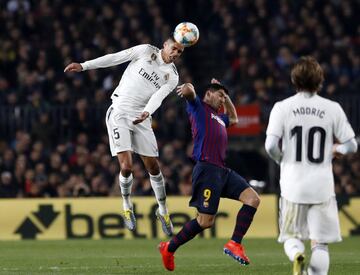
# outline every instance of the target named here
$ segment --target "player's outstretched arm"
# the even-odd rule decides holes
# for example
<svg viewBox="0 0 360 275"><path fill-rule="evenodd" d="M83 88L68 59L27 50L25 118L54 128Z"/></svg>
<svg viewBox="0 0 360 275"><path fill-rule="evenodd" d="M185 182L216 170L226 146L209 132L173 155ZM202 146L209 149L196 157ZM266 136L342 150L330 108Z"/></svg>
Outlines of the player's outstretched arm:
<svg viewBox="0 0 360 275"><path fill-rule="evenodd" d="M183 97L187 100L190 101L191 101L195 100L196 96L196 94L194 86L190 83L186 83L177 87L177 91L178 96Z"/></svg>
<svg viewBox="0 0 360 275"><path fill-rule="evenodd" d="M84 69L83 68L80 63L72 63L68 65L67 65L65 69L64 68L64 72L80 72Z"/></svg>

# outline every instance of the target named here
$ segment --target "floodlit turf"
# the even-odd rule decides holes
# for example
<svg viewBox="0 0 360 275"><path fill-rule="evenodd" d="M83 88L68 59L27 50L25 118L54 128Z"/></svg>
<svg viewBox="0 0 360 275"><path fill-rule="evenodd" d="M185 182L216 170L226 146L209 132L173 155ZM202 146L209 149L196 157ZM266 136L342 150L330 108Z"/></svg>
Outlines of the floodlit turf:
<svg viewBox="0 0 360 275"><path fill-rule="evenodd" d="M0 274L163 274L170 273L163 269L157 248L158 240L85 240L81 241L0 241ZM212 239L195 239L178 250L175 257L176 269L172 274L277 274L291 274L291 266L283 252L282 246L272 239L253 239L245 240L244 244L251 262L250 266L241 266L229 257L222 254L222 247L226 240ZM346 238L342 243L331 245L330 249L331 255L331 265L330 274L360 274L360 237Z"/></svg>

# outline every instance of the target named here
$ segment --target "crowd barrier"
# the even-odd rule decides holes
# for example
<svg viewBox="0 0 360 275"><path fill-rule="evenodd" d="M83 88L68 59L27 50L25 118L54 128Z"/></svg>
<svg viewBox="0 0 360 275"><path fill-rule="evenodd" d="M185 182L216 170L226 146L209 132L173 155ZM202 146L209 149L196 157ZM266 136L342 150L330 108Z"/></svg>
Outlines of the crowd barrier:
<svg viewBox="0 0 360 275"><path fill-rule="evenodd" d="M26 239L47 240L80 239L98 239L121 238L129 239L136 238L166 238L161 229L161 225L154 215L157 205L154 197L134 197L133 200L137 217L137 229L132 233L125 228L121 213L121 198L97 198L41 199L0 199L0 240L22 240ZM277 234L277 195L261 195L262 201L254 220L246 236L250 238L264 237L275 238ZM204 231L200 237L208 238L212 237L221 238L229 238L233 230L237 213L241 205L238 201L222 200L220 205L214 228ZM183 224L193 218L196 212L194 208L188 207L188 197L168 197L168 203L176 233ZM340 211L340 217L343 236L349 236L358 224L360 209L360 198L352 198L348 205L344 205L345 212Z"/></svg>

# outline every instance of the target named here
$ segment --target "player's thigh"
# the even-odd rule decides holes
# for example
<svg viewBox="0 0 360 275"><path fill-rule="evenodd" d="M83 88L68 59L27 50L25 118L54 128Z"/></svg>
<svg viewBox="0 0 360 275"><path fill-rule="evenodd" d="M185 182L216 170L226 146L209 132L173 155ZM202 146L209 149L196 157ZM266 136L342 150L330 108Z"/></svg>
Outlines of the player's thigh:
<svg viewBox="0 0 360 275"><path fill-rule="evenodd" d="M312 206L309 210L307 223L308 223L310 235L310 239L318 242L319 243L329 243L341 241L341 237L339 220L337 204L335 197L333 197L327 201L321 204L317 204Z"/></svg>
<svg viewBox="0 0 360 275"><path fill-rule="evenodd" d="M279 242L283 242L290 238L297 238L303 240L309 239L309 232L308 228L307 219L308 211L310 206L306 204L300 204L289 201L282 197L281 197L279 201L279 228L280 232L278 240Z"/></svg>
<svg viewBox="0 0 360 275"><path fill-rule="evenodd" d="M210 164L203 162L197 162L193 169L192 180L192 186L193 190L191 199L189 205L197 208L198 212L213 215L217 212L218 208L223 184L222 181L221 172L220 168Z"/></svg>
<svg viewBox="0 0 360 275"><path fill-rule="evenodd" d="M134 130L134 132L132 138L133 148L135 152L143 156L150 157L158 157L158 148L156 139L152 128L150 119L146 119L146 120L139 124L135 125Z"/></svg>
<svg viewBox="0 0 360 275"><path fill-rule="evenodd" d="M109 109L106 115L106 123L109 140L109 143L112 156L116 156L120 152L128 151L132 151L131 134L131 126L128 119L123 117L123 118L117 116L115 111L110 108Z"/></svg>
<svg viewBox="0 0 360 275"><path fill-rule="evenodd" d="M225 183L221 196L227 198L233 199L235 200L239 200L241 192L242 194L244 190L245 190L250 187L249 183L246 180L233 170L229 169L227 174L225 178L226 179Z"/></svg>

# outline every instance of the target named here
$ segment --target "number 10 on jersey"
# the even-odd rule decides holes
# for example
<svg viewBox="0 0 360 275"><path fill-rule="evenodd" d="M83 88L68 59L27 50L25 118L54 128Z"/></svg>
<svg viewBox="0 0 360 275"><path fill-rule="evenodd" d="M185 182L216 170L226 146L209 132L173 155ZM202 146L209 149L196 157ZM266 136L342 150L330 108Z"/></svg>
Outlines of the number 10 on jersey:
<svg viewBox="0 0 360 275"><path fill-rule="evenodd" d="M307 158L310 162L318 164L324 162L324 151L325 147L326 131L321 127L314 126L310 128L307 134L308 135L307 140L308 141L305 145L306 154ZM303 135L303 126L295 126L291 131L291 139L293 136L296 140L296 161L301 162L302 158L303 142L302 143ZM315 149L319 151L316 158L314 155L314 140L317 133L320 140L318 148Z"/></svg>

